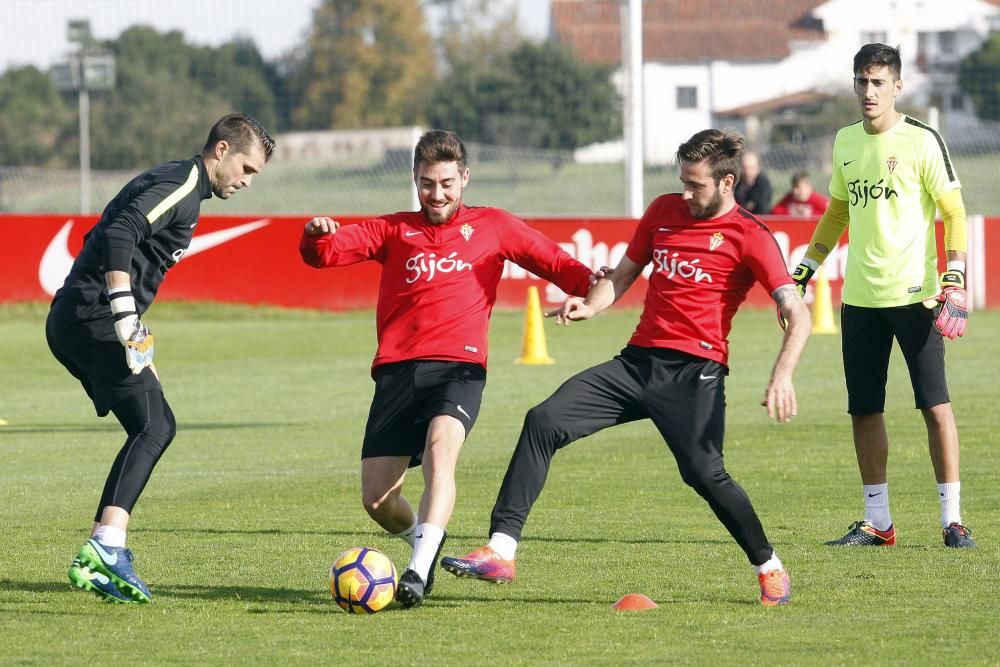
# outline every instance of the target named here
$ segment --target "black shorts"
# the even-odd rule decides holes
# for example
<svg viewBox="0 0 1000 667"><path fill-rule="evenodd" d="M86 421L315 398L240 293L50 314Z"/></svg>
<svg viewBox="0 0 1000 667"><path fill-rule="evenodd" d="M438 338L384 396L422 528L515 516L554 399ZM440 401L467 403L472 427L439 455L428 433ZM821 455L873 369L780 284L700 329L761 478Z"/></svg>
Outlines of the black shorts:
<svg viewBox="0 0 1000 667"><path fill-rule="evenodd" d="M648 418L659 431L682 467L689 458L721 455L725 426L725 379L728 374L727 366L674 349L641 347L629 345L611 360L581 372L569 379L543 404L554 414L559 415L559 430L567 433L572 441L612 426Z"/></svg>
<svg viewBox="0 0 1000 667"><path fill-rule="evenodd" d="M486 379L485 368L473 363L421 360L414 360L383 365L375 371L376 388L367 421L361 459L383 456L411 456L410 467L420 465L425 445L428 424L432 418L441 415L450 415L462 422L467 437L477 419Z"/></svg>
<svg viewBox="0 0 1000 667"><path fill-rule="evenodd" d="M46 323L46 336L49 347L56 359L79 381L94 404L97 414L102 417L107 415L113 406L124 398L154 390L162 392L162 386L151 369L145 368L139 375L133 375L127 365L123 346L117 341L112 318L81 320L79 316L80 306L70 299L60 298L53 302Z"/></svg>
<svg viewBox="0 0 1000 667"><path fill-rule="evenodd" d="M862 416L884 412L888 368L893 339L898 341L909 372L916 408L925 409L950 401L945 374L943 338L933 325L937 310L929 310L920 303L890 308L867 308L843 304L841 313L843 359L848 395L848 414Z"/></svg>

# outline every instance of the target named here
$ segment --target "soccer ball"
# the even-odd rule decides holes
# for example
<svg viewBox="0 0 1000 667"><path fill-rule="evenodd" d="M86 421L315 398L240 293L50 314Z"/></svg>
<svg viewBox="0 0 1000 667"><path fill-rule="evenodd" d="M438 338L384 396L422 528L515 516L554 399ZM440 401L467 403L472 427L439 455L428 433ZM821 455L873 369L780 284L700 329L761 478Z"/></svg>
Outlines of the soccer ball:
<svg viewBox="0 0 1000 667"><path fill-rule="evenodd" d="M371 614L382 610L392 602L397 587L397 572L391 560L383 553L375 549L364 547L355 547L342 552L336 559L330 569L329 584L331 594L338 605L347 612L358 614Z"/></svg>

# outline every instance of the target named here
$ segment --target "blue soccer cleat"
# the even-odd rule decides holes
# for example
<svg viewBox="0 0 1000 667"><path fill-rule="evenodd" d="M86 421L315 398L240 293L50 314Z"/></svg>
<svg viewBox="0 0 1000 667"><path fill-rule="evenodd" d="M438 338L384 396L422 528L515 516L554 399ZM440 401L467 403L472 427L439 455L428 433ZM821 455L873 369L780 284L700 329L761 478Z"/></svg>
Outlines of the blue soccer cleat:
<svg viewBox="0 0 1000 667"><path fill-rule="evenodd" d="M78 588L94 592L97 596L114 603L127 603L132 601L131 597L122 593L107 575L95 571L91 568L75 558L68 572L68 577L72 584Z"/></svg>
<svg viewBox="0 0 1000 667"><path fill-rule="evenodd" d="M72 574L77 563L81 566L80 572L84 566L90 570L91 584L95 581L92 577L94 573L105 576L130 602L149 603L152 597L148 587L135 573L133 567L134 557L130 549L122 547L111 547L100 544L96 539L90 539L83 546L77 556L71 569Z"/></svg>

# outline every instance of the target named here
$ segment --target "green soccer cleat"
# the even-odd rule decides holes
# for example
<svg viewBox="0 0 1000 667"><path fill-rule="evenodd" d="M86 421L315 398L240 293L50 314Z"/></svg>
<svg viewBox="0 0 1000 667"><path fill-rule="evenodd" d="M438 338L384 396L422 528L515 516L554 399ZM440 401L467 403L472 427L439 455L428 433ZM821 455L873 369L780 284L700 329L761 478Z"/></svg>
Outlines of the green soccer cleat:
<svg viewBox="0 0 1000 667"><path fill-rule="evenodd" d="M130 549L122 547L111 547L101 544L94 539L90 539L84 545L78 554L70 571L71 580L78 585L78 579L84 577L83 568L88 568L91 585L96 580L93 575L98 574L106 578L131 602L146 603L151 602L152 597L148 587L135 573L133 567L134 557ZM75 570L78 574L77 579L73 578Z"/></svg>
<svg viewBox="0 0 1000 667"><path fill-rule="evenodd" d="M68 572L68 577L71 583L78 588L90 591L109 602L114 603L127 603L132 602L131 597L123 593L111 580L108 576L92 569L76 558L73 562Z"/></svg>

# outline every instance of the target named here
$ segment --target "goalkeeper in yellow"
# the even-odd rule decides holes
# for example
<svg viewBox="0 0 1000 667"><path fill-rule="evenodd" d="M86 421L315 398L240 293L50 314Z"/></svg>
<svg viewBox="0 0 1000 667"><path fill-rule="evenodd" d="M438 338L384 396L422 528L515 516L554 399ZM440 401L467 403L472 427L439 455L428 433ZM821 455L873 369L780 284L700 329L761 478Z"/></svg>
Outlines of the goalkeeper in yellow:
<svg viewBox="0 0 1000 667"><path fill-rule="evenodd" d="M792 274L803 293L810 278L849 226L849 251L844 282L842 316L842 350L855 449L863 485L864 518L852 524L845 536L825 543L832 546L895 546L896 533L890 513L887 479L888 437L883 413L888 366L893 339L897 340L908 367L916 405L925 421L940 502L944 545L969 549L977 545L960 517L959 437L946 383L943 336L952 339L963 335L968 317L964 276L966 260L966 218L957 175L941 135L927 125L896 110L895 101L902 88L899 50L883 44L866 44L854 57L854 87L864 120L840 129L834 143L830 206L819 221L803 259ZM939 208L944 223L947 269L939 278L934 219Z"/></svg>

